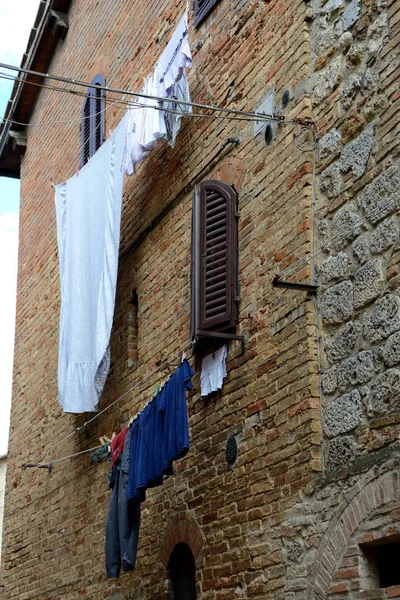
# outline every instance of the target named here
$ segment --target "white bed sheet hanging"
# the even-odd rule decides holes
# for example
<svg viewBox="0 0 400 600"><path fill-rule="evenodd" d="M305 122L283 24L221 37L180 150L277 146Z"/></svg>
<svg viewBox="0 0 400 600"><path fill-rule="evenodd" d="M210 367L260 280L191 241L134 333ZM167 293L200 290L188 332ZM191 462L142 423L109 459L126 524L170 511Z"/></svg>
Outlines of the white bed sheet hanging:
<svg viewBox="0 0 400 600"><path fill-rule="evenodd" d="M61 284L61 305L58 374L59 402L65 413L79 413L97 410L98 401L106 380L109 368L109 343L113 317L117 274L123 182L123 174L120 168L124 146L127 116L125 115L109 139L105 141L88 163L75 175L67 181L57 186L55 195Z"/></svg>

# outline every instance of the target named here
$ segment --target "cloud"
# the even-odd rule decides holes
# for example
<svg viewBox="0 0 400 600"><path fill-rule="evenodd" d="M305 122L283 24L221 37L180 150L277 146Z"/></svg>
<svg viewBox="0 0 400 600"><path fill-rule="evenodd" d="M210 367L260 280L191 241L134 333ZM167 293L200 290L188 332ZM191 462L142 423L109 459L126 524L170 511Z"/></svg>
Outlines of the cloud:
<svg viewBox="0 0 400 600"><path fill-rule="evenodd" d="M14 0L10 2L10 0L0 0L0 21L1 25L0 32L0 52L1 62L11 62L19 65L22 55L26 48L28 42L30 31L33 26L39 4L39 0Z"/></svg>

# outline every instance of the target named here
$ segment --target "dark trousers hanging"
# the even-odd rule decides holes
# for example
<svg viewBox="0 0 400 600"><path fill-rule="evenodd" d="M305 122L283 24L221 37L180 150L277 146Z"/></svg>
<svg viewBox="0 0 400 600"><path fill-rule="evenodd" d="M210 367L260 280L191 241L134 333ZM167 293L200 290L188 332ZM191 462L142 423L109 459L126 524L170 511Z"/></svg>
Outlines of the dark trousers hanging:
<svg viewBox="0 0 400 600"><path fill-rule="evenodd" d="M112 490L106 524L105 553L107 575L110 579L119 577L121 566L123 571L132 571L135 567L140 525L140 501L135 499L126 502L126 491L128 483L130 450L130 432L128 432L123 452L110 472L110 486Z"/></svg>

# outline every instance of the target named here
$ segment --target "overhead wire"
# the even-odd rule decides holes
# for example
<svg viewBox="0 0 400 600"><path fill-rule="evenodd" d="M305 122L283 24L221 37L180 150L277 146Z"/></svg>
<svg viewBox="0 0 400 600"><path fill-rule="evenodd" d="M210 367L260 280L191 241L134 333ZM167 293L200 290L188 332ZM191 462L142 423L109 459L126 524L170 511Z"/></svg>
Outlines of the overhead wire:
<svg viewBox="0 0 400 600"><path fill-rule="evenodd" d="M151 105L150 108L187 117L215 119L241 120L253 122L265 121L266 122L273 121L282 124L305 124L312 128L313 122L308 120L298 119L288 120L281 116L263 114L255 112L231 109L198 103L185 101L173 98L165 98L142 93L116 89L71 79L59 77L33 71L22 69L21 71L31 74L77 85L82 85L93 88L102 90L116 94L130 95L142 98L159 101L165 104L174 103L178 105L193 107L216 112L222 112L227 114L221 115L209 115L202 113L191 113L179 111L175 111L165 106L157 106ZM64 88L57 86L53 86L27 80L27 79L3 73L0 73L0 78L17 81L50 90L73 94L82 97L87 97L87 92L82 92L68 88ZM116 104L122 104L130 107L140 104L118 99L111 99ZM20 70L16 67L0 63L0 67L15 70ZM229 114L238 115L235 117L229 117ZM28 126L29 124L18 123L23 126ZM150 107L145 104L138 107ZM8 118L7 121L12 122Z"/></svg>
<svg viewBox="0 0 400 600"><path fill-rule="evenodd" d="M86 427L107 411L113 406L119 402L129 394L145 383L156 373L166 368L171 361L182 353L189 349L192 345L191 341L181 348L166 361L164 362L140 380L132 387L100 411L95 414L92 418L88 420L80 426L76 428L66 436L48 449L42 452L39 456L38 461L51 452L62 443L69 439L78 432Z"/></svg>
<svg viewBox="0 0 400 600"><path fill-rule="evenodd" d="M56 447L68 439L77 432L85 427L90 423L96 419L103 413L132 391L144 383L156 372L162 369L171 362L172 359L180 354L183 350L182 348L166 362L151 373L138 384L129 390L100 412L96 414L93 418L83 424L53 446L48 450L44 452L39 456L39 460ZM304 341L311 339L309 335L305 335L294 343L280 352L276 353L260 363L255 365L246 371L246 375L251 372L258 369L275 360L280 356L286 353ZM38 468L45 467L85 454L92 452L102 447L101 445L95 447L57 458L52 460L48 463L40 463L33 465ZM183 349L186 349L193 344L191 343ZM137 411L137 415L142 409L142 408Z"/></svg>
<svg viewBox="0 0 400 600"><path fill-rule="evenodd" d="M174 98L170 98L164 99L164 105L160 106L150 105L138 102L131 102L124 100L102 98L102 101L115 105L120 104L128 108L136 109L143 108L148 108L181 116L191 118L203 118L211 120L225 120L238 121L257 122L260 120L259 116L252 117L248 116L240 117L241 116L217 115L209 115L201 113L185 112L168 108L165 104L174 104L181 105L181 100ZM26 127L46 126L56 124L66 124L79 122L86 118L92 117L80 117L82 118L68 120L43 122L30 124L12 120L8 118L0 120L0 124L7 122ZM23 81L29 84L41 87L42 88L60 92L71 93L80 97L86 98L87 94L83 92L79 92L55 86L49 86L16 78L15 80ZM0 79L10 79L0 72Z"/></svg>
<svg viewBox="0 0 400 600"><path fill-rule="evenodd" d="M169 108L165 104L182 104L181 100L174 98L170 98L164 99L164 105L162 106L150 105L138 102L132 102L125 100L101 98L106 103L110 103L114 105L120 104L128 108L136 109L143 108L151 108L156 110L190 118L203 118L211 120L224 120L239 121L256 122L260 120L259 116L255 117L246 116L242 117L238 116L220 115L209 115L201 113L185 112ZM32 82L19 78L12 78L0 72L0 79L9 79L19 81L46 89L54 91L69 93L85 98L87 97L87 93L38 83L39 82ZM57 124L73 124L82 120L92 118L83 116L77 119L44 122L29 124L31 123L24 123L7 118L2 120L0 118L0 124L5 123L10 123L25 127L30 127L45 126Z"/></svg>
<svg viewBox="0 0 400 600"><path fill-rule="evenodd" d="M338 234L330 239L329 242L320 242L319 248L315 251L307 254L303 257L292 263L278 273L280 279L282 276L289 277L317 256L329 250L339 242L348 239L351 234L355 232L364 224L372 219L378 219L387 215L387 210L395 209L397 208L396 203L400 200L400 196L395 198L390 198L379 207L369 212L368 215L359 220L351 227Z"/></svg>
<svg viewBox="0 0 400 600"><path fill-rule="evenodd" d="M159 101L162 102L169 101L164 97L148 94L141 92L136 92L129 90L123 90L107 86L103 86L75 79L62 77L31 70L4 63L0 63L0 67L28 75L31 75L87 88L91 88L108 92ZM183 106L187 106L224 113L250 116L262 120L273 120L279 122L284 121L284 117L279 117L272 115L267 115L259 113L210 105L199 103L180 100L179 103ZM24 77L23 83L29 83Z"/></svg>

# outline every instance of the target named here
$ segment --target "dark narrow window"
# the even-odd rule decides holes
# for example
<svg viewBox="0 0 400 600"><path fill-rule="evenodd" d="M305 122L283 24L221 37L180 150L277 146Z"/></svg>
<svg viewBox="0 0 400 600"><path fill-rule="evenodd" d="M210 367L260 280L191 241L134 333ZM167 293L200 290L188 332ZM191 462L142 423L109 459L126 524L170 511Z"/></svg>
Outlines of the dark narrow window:
<svg viewBox="0 0 400 600"><path fill-rule="evenodd" d="M212 9L217 3L220 0L194 0L194 27L198 27Z"/></svg>
<svg viewBox="0 0 400 600"><path fill-rule="evenodd" d="M127 334L128 346L127 350L128 352L128 368L133 369L136 367L138 358L138 299L136 290L133 290L129 304L127 314L127 324L128 330Z"/></svg>
<svg viewBox="0 0 400 600"><path fill-rule="evenodd" d="M97 87L88 89L82 111L81 138L81 168L98 149L104 141L104 115L105 101L104 90L100 89L106 84L103 76L99 74L91 82Z"/></svg>
<svg viewBox="0 0 400 600"><path fill-rule="evenodd" d="M184 543L178 543L171 554L168 564L168 569L171 585L172 598L175 600L196 600L195 570L195 561L192 553L188 545Z"/></svg>
<svg viewBox="0 0 400 600"><path fill-rule="evenodd" d="M210 180L202 183L195 191L193 202L192 229L192 286L191 331L193 339L212 335L212 332L235 332L238 320L238 199L235 190L230 186L220 181Z"/></svg>

